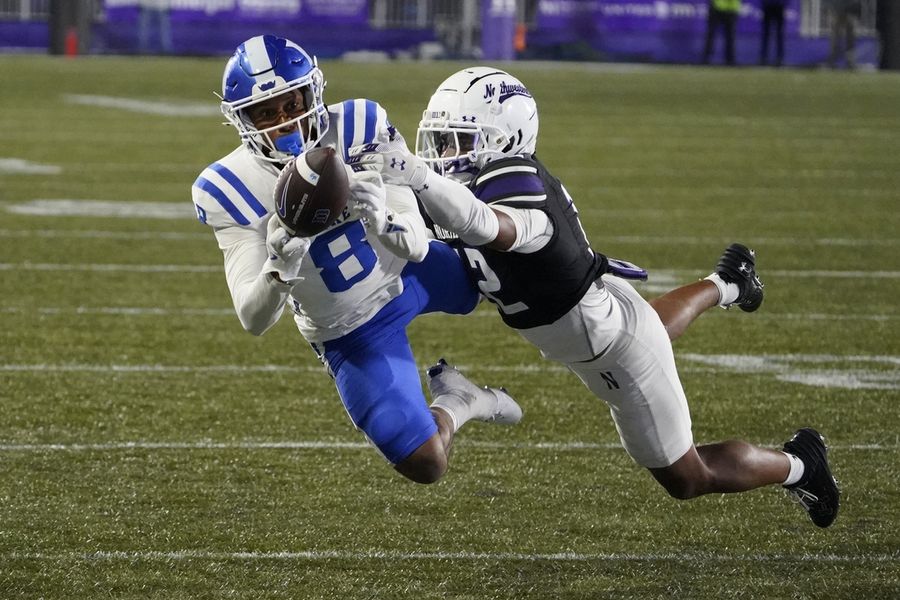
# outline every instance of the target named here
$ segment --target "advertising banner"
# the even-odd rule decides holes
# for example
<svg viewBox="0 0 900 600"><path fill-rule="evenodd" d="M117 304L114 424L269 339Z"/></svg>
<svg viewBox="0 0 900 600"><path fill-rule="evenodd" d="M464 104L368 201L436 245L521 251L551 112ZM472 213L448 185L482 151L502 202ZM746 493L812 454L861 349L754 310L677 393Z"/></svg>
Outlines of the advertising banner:
<svg viewBox="0 0 900 600"><path fill-rule="evenodd" d="M533 47L547 46L569 49L580 44L581 48L573 58L622 61L688 63L698 62L706 36L708 8L708 0L539 0L537 8L536 24L530 42ZM759 40L763 17L762 0L743 0L736 27L739 62L754 63L758 60ZM799 53L810 47L809 41L800 38L800 0L787 0L784 30L791 50L802 63L813 59ZM815 54L821 53L821 43L813 43ZM720 31L716 39L717 44L723 43Z"/></svg>

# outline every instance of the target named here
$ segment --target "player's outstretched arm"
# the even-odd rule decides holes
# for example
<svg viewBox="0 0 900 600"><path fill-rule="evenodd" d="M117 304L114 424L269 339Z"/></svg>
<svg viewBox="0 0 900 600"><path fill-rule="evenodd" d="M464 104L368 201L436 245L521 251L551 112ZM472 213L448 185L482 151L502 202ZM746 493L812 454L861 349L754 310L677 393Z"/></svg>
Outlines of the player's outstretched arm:
<svg viewBox="0 0 900 600"><path fill-rule="evenodd" d="M416 192L426 211L436 224L459 235L462 240L473 245L484 245L494 241L499 231L499 224L496 214L474 196L468 188L444 178L435 173L422 161L409 151L405 142L396 142L364 145L350 149L351 159L347 162L355 172L373 171L379 174L385 183L410 187Z"/></svg>
<svg viewBox="0 0 900 600"><path fill-rule="evenodd" d="M464 242L474 245L483 245L495 250L528 253L535 252L547 244L552 237L553 226L546 213L540 210L516 208L502 205L487 205L475 196L468 187L432 172L427 179L427 186L419 192L419 198L431 218L440 226L457 233Z"/></svg>
<svg viewBox="0 0 900 600"><path fill-rule="evenodd" d="M216 237L223 253L226 279L236 313L244 329L255 335L262 335L277 322L282 313L292 285L276 281L265 267L270 260L265 237L265 220L255 229L236 226L224 227L216 230Z"/></svg>

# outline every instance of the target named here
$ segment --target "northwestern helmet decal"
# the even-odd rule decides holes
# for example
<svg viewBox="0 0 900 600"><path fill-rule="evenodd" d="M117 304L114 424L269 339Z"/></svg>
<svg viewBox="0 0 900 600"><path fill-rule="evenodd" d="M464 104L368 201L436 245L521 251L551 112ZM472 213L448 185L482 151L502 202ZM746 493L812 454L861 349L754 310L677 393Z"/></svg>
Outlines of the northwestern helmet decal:
<svg viewBox="0 0 900 600"><path fill-rule="evenodd" d="M531 98L532 96L527 88L523 85L518 83L512 84L508 84L505 82L500 82L500 93L499 102L501 103L513 96L522 96Z"/></svg>

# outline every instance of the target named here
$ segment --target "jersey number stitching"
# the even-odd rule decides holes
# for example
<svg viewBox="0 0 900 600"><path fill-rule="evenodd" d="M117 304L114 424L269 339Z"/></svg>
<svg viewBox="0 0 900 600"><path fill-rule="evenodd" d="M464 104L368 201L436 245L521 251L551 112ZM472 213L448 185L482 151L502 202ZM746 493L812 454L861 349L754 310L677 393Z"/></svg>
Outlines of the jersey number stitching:
<svg viewBox="0 0 900 600"><path fill-rule="evenodd" d="M373 270L378 261L374 250L366 239L365 230L360 221L352 221L319 235L310 246L309 255L315 266L319 269L321 278L330 292L335 293L346 291L358 282L366 278Z"/></svg>
<svg viewBox="0 0 900 600"><path fill-rule="evenodd" d="M482 293L498 306L503 313L509 315L518 313L530 309L527 305L521 301L508 304L504 303L500 298L502 294L501 287L501 283L495 272L491 269L481 252L474 248L467 247L463 248L466 258L473 270L479 274L478 286Z"/></svg>

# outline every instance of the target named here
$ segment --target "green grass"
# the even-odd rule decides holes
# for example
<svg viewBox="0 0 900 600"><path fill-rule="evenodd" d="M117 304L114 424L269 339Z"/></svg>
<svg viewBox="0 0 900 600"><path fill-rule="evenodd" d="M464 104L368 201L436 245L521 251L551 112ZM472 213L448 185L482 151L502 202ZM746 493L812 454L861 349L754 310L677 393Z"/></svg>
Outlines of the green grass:
<svg viewBox="0 0 900 600"><path fill-rule="evenodd" d="M351 426L330 381L287 317L261 339L245 334L234 317L212 234L190 217L189 186L202 168L234 147L237 136L214 115L177 118L73 103L76 94L215 106L223 60L56 59L0 56L5 85L0 97L0 341L0 598L510 598L886 599L900 597L900 326L900 168L900 78L889 74L675 68L610 69L591 65L510 65L531 88L542 110L539 155L566 184L598 249L651 268L645 295L706 275L728 241L742 240L757 248L768 297L758 314L710 311L675 346L699 442L737 437L776 447L798 426L812 424L827 434L845 503L834 527L819 531L776 488L681 502L672 499L620 450L608 410L572 377L506 328L486 306L470 317L426 316L413 323L409 333L420 365L446 355L477 381L507 385L523 403L527 418L515 429L470 424L457 438L451 471L438 485L418 487L395 474ZM327 63L328 100L367 96L380 101L409 139L431 90L460 65L446 63L379 65ZM28 216L15 209L37 199L167 202L185 209L184 219ZM764 369L737 369L707 361L716 355L769 356ZM8 158L61 167L59 175L4 173ZM147 265L175 265L171 271L148 271Z"/></svg>

